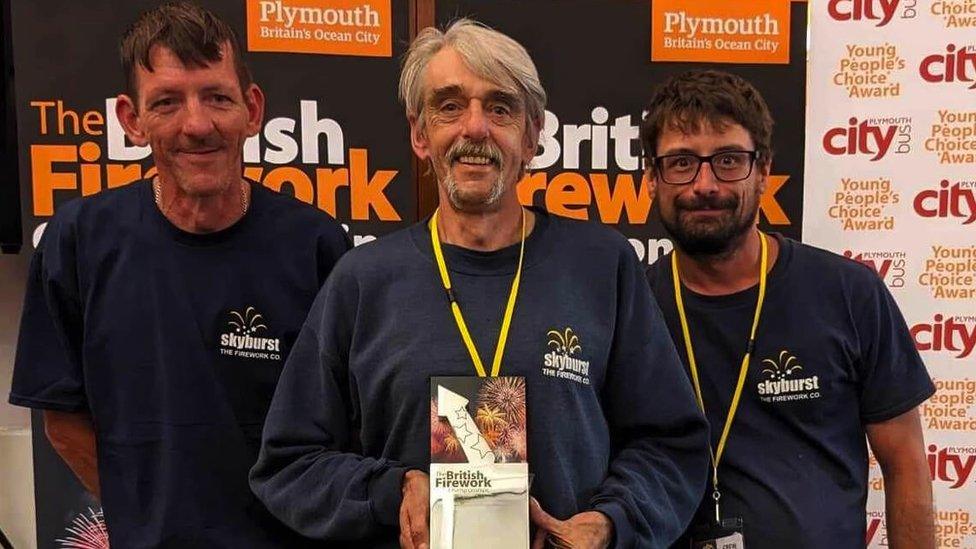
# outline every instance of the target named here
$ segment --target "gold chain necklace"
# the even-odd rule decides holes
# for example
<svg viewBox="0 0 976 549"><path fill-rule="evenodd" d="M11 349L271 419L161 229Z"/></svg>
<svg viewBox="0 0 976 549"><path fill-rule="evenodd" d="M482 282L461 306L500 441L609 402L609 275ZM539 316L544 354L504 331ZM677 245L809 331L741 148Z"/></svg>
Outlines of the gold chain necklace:
<svg viewBox="0 0 976 549"><path fill-rule="evenodd" d="M246 185L242 180L240 185L241 191L241 205L242 203L241 214L242 218L246 213L249 206L249 202L246 189ZM154 179L152 184L155 202L160 211L163 211L161 200L161 186L158 179Z"/></svg>

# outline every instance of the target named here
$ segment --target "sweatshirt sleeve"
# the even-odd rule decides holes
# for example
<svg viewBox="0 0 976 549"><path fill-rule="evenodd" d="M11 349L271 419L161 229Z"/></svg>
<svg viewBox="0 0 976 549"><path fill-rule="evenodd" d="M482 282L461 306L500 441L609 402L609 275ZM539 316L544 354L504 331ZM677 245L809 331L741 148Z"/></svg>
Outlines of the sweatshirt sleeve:
<svg viewBox="0 0 976 549"><path fill-rule="evenodd" d="M708 474L708 430L706 422L697 405L691 385L685 374L662 316L632 252L626 257L622 257L619 273L617 314L614 338L603 397L603 405L610 430L612 450L608 476L591 501L591 507L606 514L614 523L615 537L614 547L667 547L680 536L693 516L701 500Z"/></svg>
<svg viewBox="0 0 976 549"><path fill-rule="evenodd" d="M250 483L253 491L276 517L301 534L314 539L329 541L358 541L366 543L371 539L387 537L398 528L402 478L406 468L393 461L365 457L357 452L355 418L359 415L351 407L348 386L348 349L355 312L356 287L352 277L344 274L341 262L320 293L286 362L266 419L259 457L250 474Z"/></svg>

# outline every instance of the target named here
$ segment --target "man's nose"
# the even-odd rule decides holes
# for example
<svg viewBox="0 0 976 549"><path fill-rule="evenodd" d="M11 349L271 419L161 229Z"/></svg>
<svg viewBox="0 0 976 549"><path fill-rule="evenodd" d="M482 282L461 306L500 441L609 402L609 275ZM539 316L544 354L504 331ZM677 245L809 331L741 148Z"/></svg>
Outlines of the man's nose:
<svg viewBox="0 0 976 549"><path fill-rule="evenodd" d="M489 130L489 121L487 115L480 101L475 100L469 103L463 122L463 132L465 137L472 140L479 141L484 139L488 136Z"/></svg>
<svg viewBox="0 0 976 549"><path fill-rule="evenodd" d="M214 128L214 124L212 116L208 109L199 100L191 99L186 104L182 128L183 133L192 137L204 137L210 134Z"/></svg>
<svg viewBox="0 0 976 549"><path fill-rule="evenodd" d="M703 195L712 194L718 191L719 181L715 176L710 162L702 162L695 178L692 182L692 189L695 194Z"/></svg>

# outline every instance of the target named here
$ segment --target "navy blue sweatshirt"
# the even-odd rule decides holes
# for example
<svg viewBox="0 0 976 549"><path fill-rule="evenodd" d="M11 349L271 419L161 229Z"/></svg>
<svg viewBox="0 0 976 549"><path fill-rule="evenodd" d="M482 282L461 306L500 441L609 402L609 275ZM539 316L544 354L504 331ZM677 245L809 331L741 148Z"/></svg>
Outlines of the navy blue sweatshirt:
<svg viewBox="0 0 976 549"><path fill-rule="evenodd" d="M528 462L534 478L531 490L546 511L562 520L587 510L600 510L613 520L616 547L665 547L680 534L695 510L707 476L707 430L659 310L651 296L635 254L625 239L606 227L557 218L537 211L535 228L527 240L522 281L500 374L525 377L527 386ZM308 537L360 546L397 547L402 475L407 469L428 469L430 450L429 377L476 374L458 331L438 275L426 222L351 251L341 260L318 297L284 369L267 417L259 460L251 472L251 487L277 517ZM488 254L445 245L445 254L458 301L483 360L490 363L519 252L517 244ZM575 345L563 346L552 332L577 337ZM574 364L573 376L562 375L559 364Z"/></svg>

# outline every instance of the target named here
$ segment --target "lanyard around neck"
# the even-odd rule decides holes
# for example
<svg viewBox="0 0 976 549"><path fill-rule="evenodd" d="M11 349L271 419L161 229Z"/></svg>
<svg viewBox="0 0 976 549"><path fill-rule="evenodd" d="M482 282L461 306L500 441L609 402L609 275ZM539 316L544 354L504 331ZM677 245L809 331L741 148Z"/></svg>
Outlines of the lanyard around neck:
<svg viewBox="0 0 976 549"><path fill-rule="evenodd" d="M759 279L759 291L747 347L741 363L738 379L722 432L716 450L709 443L713 472L713 496L716 501L716 520L718 520L718 500L720 496L718 489L718 467L724 451L745 383L751 354L754 348L756 334L766 291L768 255L766 235L760 231L761 257ZM672 272L675 299L680 321L693 384L699 406L704 414L705 410L697 365L692 345L689 327L682 299L677 253L672 253Z"/></svg>
<svg viewBox="0 0 976 549"><path fill-rule="evenodd" d="M480 377L486 377L486 371L465 322L453 291L446 263L443 254L437 228L438 210L435 210L429 223L432 244L442 283L450 301L451 309L461 336L477 372ZM518 266L513 280L492 362L491 377L497 377L501 367L501 361L504 351L518 293L524 255L526 222L524 209L522 209L521 235Z"/></svg>

